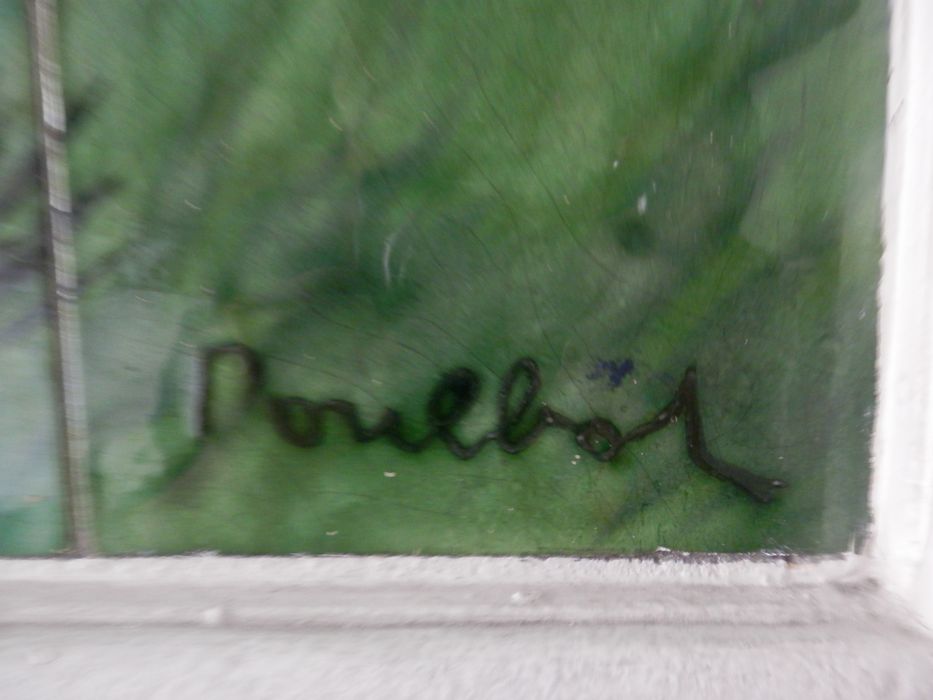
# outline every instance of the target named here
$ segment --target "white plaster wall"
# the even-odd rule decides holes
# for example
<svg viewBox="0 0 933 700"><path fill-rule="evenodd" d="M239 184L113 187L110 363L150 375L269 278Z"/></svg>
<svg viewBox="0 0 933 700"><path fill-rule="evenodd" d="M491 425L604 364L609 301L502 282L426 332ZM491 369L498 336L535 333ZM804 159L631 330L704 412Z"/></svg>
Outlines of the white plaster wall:
<svg viewBox="0 0 933 700"><path fill-rule="evenodd" d="M693 561L667 553L659 561L489 558L346 557L238 558L218 557L0 562L0 698L278 698L282 697L437 698L926 698L933 697L933 642L910 623L909 614L880 594L865 561L856 556L821 560Z"/></svg>

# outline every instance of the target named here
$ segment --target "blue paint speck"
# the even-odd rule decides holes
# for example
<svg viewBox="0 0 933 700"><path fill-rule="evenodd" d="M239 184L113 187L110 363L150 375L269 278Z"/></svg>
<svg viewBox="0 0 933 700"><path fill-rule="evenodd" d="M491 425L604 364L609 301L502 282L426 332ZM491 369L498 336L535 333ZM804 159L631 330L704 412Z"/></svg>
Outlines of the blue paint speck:
<svg viewBox="0 0 933 700"><path fill-rule="evenodd" d="M611 389L615 389L619 387L624 377L634 371L634 362L629 357L622 360L608 360L598 359L594 369L586 375L586 378L592 380L607 379Z"/></svg>

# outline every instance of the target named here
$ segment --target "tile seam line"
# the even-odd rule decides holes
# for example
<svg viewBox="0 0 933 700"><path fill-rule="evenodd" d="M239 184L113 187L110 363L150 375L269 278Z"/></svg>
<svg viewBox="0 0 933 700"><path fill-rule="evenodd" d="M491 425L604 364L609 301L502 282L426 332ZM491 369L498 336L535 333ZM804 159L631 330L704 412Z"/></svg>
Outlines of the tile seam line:
<svg viewBox="0 0 933 700"><path fill-rule="evenodd" d="M78 302L77 265L72 224L72 208L65 140L65 108L58 50L58 16L56 0L24 0L28 24L36 141L38 147L41 196L41 238L47 254L44 269L50 337L50 354L59 460L58 469L63 511L62 517L65 548L70 555L85 556L95 553L92 501L87 475L88 433L85 383Z"/></svg>

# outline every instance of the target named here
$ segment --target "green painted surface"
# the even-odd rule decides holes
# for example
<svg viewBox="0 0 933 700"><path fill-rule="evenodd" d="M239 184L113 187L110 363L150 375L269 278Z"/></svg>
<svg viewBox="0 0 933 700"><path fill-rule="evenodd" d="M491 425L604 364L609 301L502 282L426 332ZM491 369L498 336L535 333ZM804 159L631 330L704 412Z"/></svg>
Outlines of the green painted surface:
<svg viewBox="0 0 933 700"><path fill-rule="evenodd" d="M839 551L858 538L867 516L886 63L885 3L871 0L544 2L114 2L87 0L67 5L63 23L67 93L89 109L68 138L76 197L85 204L78 223L98 535L105 552L622 553L668 548L729 552L783 547L804 551ZM601 415L624 431L649 418L670 400L687 365L697 365L702 415L711 452L750 471L788 483L772 503L762 504L690 463L680 423L629 446L609 465L591 458L565 432L549 431L518 456L489 445L474 460L457 460L438 443L418 454L403 453L383 440L359 446L338 420L329 420L323 445L302 450L279 437L265 409L270 394L353 400L371 424L388 405L402 412L409 435L424 432L426 398L444 371L468 366L484 380L478 402L456 429L466 442L495 426L499 377L522 355L538 360L543 383L538 399L579 421ZM234 358L219 364L212 410L218 429L203 439L195 433L196 357L205 346L243 342L265 358L263 398L241 409L244 374Z"/></svg>
<svg viewBox="0 0 933 700"><path fill-rule="evenodd" d="M19 2L0 0L0 555L48 554L62 548L52 389L44 311L44 288L42 283L39 230L38 187L35 178L30 78L26 24Z"/></svg>

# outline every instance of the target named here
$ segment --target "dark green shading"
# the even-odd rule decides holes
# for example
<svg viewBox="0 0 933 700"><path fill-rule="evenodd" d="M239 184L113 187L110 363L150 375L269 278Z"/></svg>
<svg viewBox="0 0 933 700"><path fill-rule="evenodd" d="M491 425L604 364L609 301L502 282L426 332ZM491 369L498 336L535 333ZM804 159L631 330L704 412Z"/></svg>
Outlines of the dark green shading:
<svg viewBox="0 0 933 700"><path fill-rule="evenodd" d="M90 115L74 133L71 152L76 192L105 192L82 219L79 233L100 542L109 552L216 550L227 552L626 553L655 549L840 551L858 537L866 521L886 58L884 2L643 1L590 3L158 2L120 4L91 1L65 7L66 79L72 100L94 94ZM494 386L516 358L532 355L541 363L544 400L575 417L603 416L625 430L645 420L669 401L686 366L697 364L702 409L711 451L755 473L783 479L790 486L765 506L690 465L680 430L668 428L603 465L583 455L566 435L547 435L520 456L489 450L463 463L439 446L411 456L381 442L356 446L334 421L324 445L305 451L280 440L260 406L240 408L241 376L235 364L222 369L220 428L205 440L194 429L198 348L234 340L256 348L268 362L270 389L277 394L354 401L371 422L389 405L423 428L425 399L444 371L469 366L483 382L477 405L460 425L465 440L475 439L494 422ZM635 368L617 388L588 378L599 361L631 358Z"/></svg>
<svg viewBox="0 0 933 700"><path fill-rule="evenodd" d="M0 181L0 555L41 555L58 551L63 546L53 400L44 307L43 261L39 232L38 199L26 21L22 13L22 4L13 0L0 0Z"/></svg>

